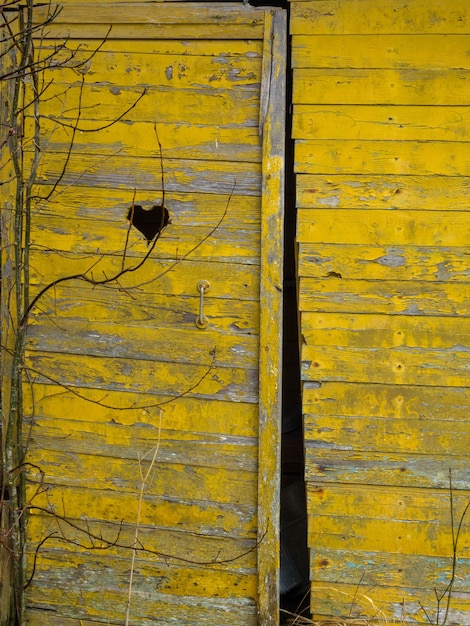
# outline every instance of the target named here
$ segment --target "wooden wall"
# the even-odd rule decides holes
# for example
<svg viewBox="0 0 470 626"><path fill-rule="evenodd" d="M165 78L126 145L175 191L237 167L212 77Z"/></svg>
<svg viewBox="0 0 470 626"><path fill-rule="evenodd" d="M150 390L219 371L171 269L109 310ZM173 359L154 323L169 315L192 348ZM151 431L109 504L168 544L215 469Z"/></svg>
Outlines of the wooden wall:
<svg viewBox="0 0 470 626"><path fill-rule="evenodd" d="M27 591L29 625L126 624L127 598L131 598L130 624L274 624L278 620L280 364L281 264L270 264L270 258L282 259L283 144L272 139L284 135L284 89L285 13L234 5L135 3L131 4L65 2L62 12L38 39L36 48L43 59L52 54L41 100L41 151L31 229L31 298L47 288L31 315L25 366L25 415L28 427L29 499L28 550L32 582ZM172 219L148 260L140 264L150 248L125 217L133 203L148 208L163 201L159 141L161 145L166 206ZM204 301L205 329L195 325L200 309L199 280L211 283ZM124 267L136 267L115 281L103 282ZM26 127L32 133L34 108L29 106Z"/></svg>
<svg viewBox="0 0 470 626"><path fill-rule="evenodd" d="M318 615L374 615L377 606L391 619L422 623L443 623L457 526L470 496L470 425L469 406L470 332L469 244L470 130L470 10L465 0L381 0L314 0L291 2L295 160L298 214L298 281L301 321L302 370L313 612ZM447 623L468 624L470 619L470 537L467 518L462 526L457 547L458 564ZM453 520L449 493L449 470L453 481Z"/></svg>

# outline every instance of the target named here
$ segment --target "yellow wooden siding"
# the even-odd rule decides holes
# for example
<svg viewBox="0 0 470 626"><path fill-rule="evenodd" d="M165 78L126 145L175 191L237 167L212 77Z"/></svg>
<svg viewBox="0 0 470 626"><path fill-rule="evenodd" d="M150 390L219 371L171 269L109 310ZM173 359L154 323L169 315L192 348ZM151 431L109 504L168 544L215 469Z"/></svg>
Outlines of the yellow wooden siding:
<svg viewBox="0 0 470 626"><path fill-rule="evenodd" d="M436 621L436 593L443 593L450 579L453 538L449 488L449 468L452 472L455 526L470 499L468 391L470 337L467 324L470 305L468 250L469 135L468 42L470 13L466 2L394 2L300 0L291 2L295 166L297 174L299 307L301 316L301 346L313 613L319 615L378 617L376 609L400 623L429 623L426 615ZM457 573L448 622L464 625L470 620L468 524L463 524L459 541Z"/></svg>
<svg viewBox="0 0 470 626"><path fill-rule="evenodd" d="M136 522L140 518L139 541L150 551L137 554L132 592L131 623L237 624L278 623L280 366L283 147L274 139L284 135L283 83L285 44L285 14L243 6L195 4L162 5L67 2L39 46L46 56L67 37L67 48L79 51L69 67L51 68L45 80L51 81L43 107L43 148L38 177L38 198L34 211L31 252L31 296L56 279L87 271L96 281L118 273L128 232L127 264L136 264L149 249L139 233L130 227L125 214L133 202L149 207L162 201L159 145L161 141L165 195L171 221L144 267L121 278L117 289L76 280L62 282L45 294L31 314L26 357L25 414L29 425L29 496L34 503L28 527L30 567L36 566L28 594L28 624L124 623L132 552ZM210 325L203 331L194 324L201 304L197 284L203 278L211 283L203 305ZM158 447L155 465L139 506L142 477ZM100 536L116 544L101 550ZM74 61L90 58L77 72ZM95 51L113 23L108 39Z"/></svg>

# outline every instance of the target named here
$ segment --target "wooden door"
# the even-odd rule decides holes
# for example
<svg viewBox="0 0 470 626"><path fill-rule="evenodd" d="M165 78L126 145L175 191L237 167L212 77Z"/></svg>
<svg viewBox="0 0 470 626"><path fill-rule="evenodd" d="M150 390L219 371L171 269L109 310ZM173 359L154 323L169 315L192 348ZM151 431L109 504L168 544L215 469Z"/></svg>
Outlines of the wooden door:
<svg viewBox="0 0 470 626"><path fill-rule="evenodd" d="M240 624L277 624L280 344L282 235L285 13L228 5L65 2L62 12L37 36L36 51L47 62L38 109L27 108L26 132L34 132L34 114L40 122L40 151L32 216L30 255L30 315L25 366L25 417L30 426L26 459L29 464L28 559L31 577L27 599L28 624ZM165 206L170 220L153 245L127 218L129 211ZM39 9L35 20L46 18L46 9Z"/></svg>

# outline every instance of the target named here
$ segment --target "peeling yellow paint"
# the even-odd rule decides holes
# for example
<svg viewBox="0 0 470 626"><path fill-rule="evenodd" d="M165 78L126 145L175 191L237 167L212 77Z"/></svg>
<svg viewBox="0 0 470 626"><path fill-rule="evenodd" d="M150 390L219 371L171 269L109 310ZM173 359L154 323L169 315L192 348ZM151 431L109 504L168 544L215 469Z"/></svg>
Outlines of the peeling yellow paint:
<svg viewBox="0 0 470 626"><path fill-rule="evenodd" d="M291 4L293 79L293 136L296 144L298 277L311 580L313 616L359 616L401 624L429 623L447 601L456 526L469 500L468 482L470 337L466 320L470 304L468 288L468 136L469 132L466 41L470 25L467 5L461 0L447 2L343 0L294 0ZM457 624L467 624L470 607L466 591L468 536L464 523L456 554L460 557L448 618ZM450 470L453 490L451 513Z"/></svg>
<svg viewBox="0 0 470 626"><path fill-rule="evenodd" d="M25 364L24 413L28 426L29 568L35 572L28 590L28 624L87 624L98 620L124 623L131 573L133 577L131 621L252 626L277 624L279 544L280 362L283 166L284 104L285 12L247 7L153 3L65 2L62 10L37 47L43 59L67 41L44 78L48 97L41 104L41 156L35 189L31 241L31 298L47 290L31 310ZM171 219L152 251L126 218L133 203L145 209L164 204ZM202 308L210 324L202 331L195 322ZM203 279L210 284L202 303L198 283ZM34 119L26 119L25 132L33 132ZM46 9L39 7L35 19L40 20ZM33 150L25 155L25 166L31 161Z"/></svg>

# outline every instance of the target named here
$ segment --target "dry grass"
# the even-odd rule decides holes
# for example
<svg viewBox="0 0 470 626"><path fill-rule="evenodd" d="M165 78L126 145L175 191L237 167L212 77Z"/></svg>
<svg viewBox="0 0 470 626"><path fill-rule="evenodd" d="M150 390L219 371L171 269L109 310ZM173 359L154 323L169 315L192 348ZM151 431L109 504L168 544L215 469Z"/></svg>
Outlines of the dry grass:
<svg viewBox="0 0 470 626"><path fill-rule="evenodd" d="M405 626L405 611L400 619L390 621L382 610L378 608L374 602L367 594L360 593L358 589L354 595L347 594L335 588L331 588L331 590L342 595L346 595L351 603L351 613L353 613L353 607L365 616L357 618L351 616L345 617L315 617L311 618L293 613L282 611L283 615L282 624L285 626Z"/></svg>

